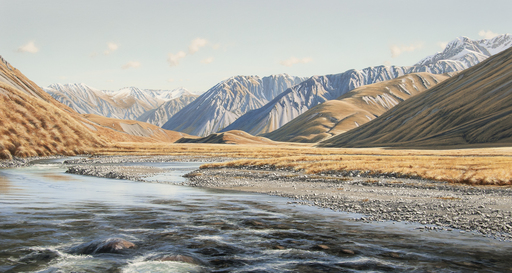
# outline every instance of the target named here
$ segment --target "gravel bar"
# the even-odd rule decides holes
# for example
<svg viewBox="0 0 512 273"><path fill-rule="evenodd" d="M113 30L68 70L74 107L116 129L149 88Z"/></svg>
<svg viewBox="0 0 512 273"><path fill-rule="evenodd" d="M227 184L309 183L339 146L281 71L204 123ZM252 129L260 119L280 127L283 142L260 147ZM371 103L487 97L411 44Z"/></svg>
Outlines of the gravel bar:
<svg viewBox="0 0 512 273"><path fill-rule="evenodd" d="M263 168L257 169L253 168L243 169L224 168L218 169L203 169L192 172L185 176L189 178L187 186L215 188L262 193L295 199L291 203L322 207L338 211L358 213L364 215L353 220L366 222L379 221L415 222L420 224L420 229L432 231L439 230L446 230L463 233L469 232L508 241L512 240L512 187L472 186L418 179L411 179L392 177L360 177L360 171L338 174L334 173L317 175L308 175L300 172L268 169Z"/></svg>

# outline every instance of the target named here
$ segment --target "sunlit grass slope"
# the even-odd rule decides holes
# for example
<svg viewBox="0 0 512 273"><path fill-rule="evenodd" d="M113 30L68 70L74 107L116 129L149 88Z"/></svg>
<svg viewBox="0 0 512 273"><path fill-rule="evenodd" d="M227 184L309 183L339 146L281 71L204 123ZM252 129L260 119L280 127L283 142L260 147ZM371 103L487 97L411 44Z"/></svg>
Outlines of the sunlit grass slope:
<svg viewBox="0 0 512 273"><path fill-rule="evenodd" d="M186 137L193 139L194 137L187 134L163 129L155 125L143 122L132 120L125 120L110 118L92 114L84 114L82 116L92 123L96 129L104 129L102 134L110 140L120 142L163 142L172 143L181 138Z"/></svg>
<svg viewBox="0 0 512 273"><path fill-rule="evenodd" d="M90 131L81 123L71 116L73 111L57 102L17 70L1 59L0 66L0 159L10 159L14 156L22 157L35 156L43 156L59 154L64 155L73 155L93 152L95 148L106 145L106 141Z"/></svg>

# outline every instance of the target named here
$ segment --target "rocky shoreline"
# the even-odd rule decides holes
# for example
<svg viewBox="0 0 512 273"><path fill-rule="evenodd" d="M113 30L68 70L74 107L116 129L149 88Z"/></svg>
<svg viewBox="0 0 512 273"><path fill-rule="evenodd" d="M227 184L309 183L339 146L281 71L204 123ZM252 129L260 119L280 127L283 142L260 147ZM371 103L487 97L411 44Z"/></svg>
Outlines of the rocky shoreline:
<svg viewBox="0 0 512 273"><path fill-rule="evenodd" d="M213 162L219 162L230 161L234 158L218 157L192 156L167 156L161 155L163 156L93 156L85 157L74 159L67 160L62 163L67 164L110 164L133 163L156 162L206 162L204 163Z"/></svg>
<svg viewBox="0 0 512 273"><path fill-rule="evenodd" d="M350 212L361 214L355 221L389 221L419 223L422 231L446 230L461 233L472 232L476 235L493 237L499 240L512 240L512 187L480 186L457 185L445 182L405 178L391 175L376 177L366 176L364 172L332 173L311 175L289 170L279 170L264 167L239 169L229 168L196 170L186 175L189 179L183 184L188 186L224 189L268 194L293 199L289 204L316 206L337 211ZM97 164L116 163L189 161L209 162L229 160L225 158L217 158L177 157L119 157L95 157L67 160L64 164L76 164L68 169L69 173L102 177L143 181L145 177L163 170L150 167L125 167L102 165Z"/></svg>
<svg viewBox="0 0 512 273"><path fill-rule="evenodd" d="M512 187L489 187L458 185L443 182L415 179L393 178L373 178L357 177L357 173L352 173L348 176L334 174L308 175L300 172L260 169L237 169L223 168L221 169L201 169L188 174L189 180L186 184L190 186L235 190L262 193L290 198L296 200L289 203L322 207L338 211L358 213L364 215L353 220L366 222L379 221L415 222L421 224L419 228L425 231L445 230L463 233L472 232L502 240L512 240Z"/></svg>

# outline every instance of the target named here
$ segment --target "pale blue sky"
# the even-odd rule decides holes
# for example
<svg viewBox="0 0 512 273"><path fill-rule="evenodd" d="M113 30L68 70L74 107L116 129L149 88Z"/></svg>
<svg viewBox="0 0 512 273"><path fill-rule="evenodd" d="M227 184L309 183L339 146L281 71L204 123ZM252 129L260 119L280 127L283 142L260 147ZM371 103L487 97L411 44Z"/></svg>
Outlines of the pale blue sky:
<svg viewBox="0 0 512 273"><path fill-rule="evenodd" d="M512 28L512 1L397 1L298 1L133 1L114 1L0 0L0 55L41 86L57 83L83 82L95 88L115 90L128 86L158 89L173 89L182 86L196 93L202 93L225 78L236 75L255 75L264 76L281 73L300 76L333 74L378 65L412 65L421 59L442 50L440 45L460 36L479 39L486 35L510 33ZM391 47L396 49L393 57Z"/></svg>

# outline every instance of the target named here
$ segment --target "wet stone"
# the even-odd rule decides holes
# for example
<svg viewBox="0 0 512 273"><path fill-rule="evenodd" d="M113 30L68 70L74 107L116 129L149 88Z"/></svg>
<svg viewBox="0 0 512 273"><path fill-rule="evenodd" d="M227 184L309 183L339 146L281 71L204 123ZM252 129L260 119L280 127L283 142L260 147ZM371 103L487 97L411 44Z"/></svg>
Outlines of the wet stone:
<svg viewBox="0 0 512 273"><path fill-rule="evenodd" d="M353 255L356 253L352 250L346 249L341 249L340 253L344 254Z"/></svg>
<svg viewBox="0 0 512 273"><path fill-rule="evenodd" d="M160 261L164 262L169 261L180 262L197 265L203 265L203 262L195 258L190 256L180 255L165 255L152 260L156 261Z"/></svg>
<svg viewBox="0 0 512 273"><path fill-rule="evenodd" d="M81 254L88 254L111 253L119 253L123 251L123 250L135 248L135 244L120 238L109 238L111 239L93 241L88 243L83 244L76 247L71 250L72 253Z"/></svg>

